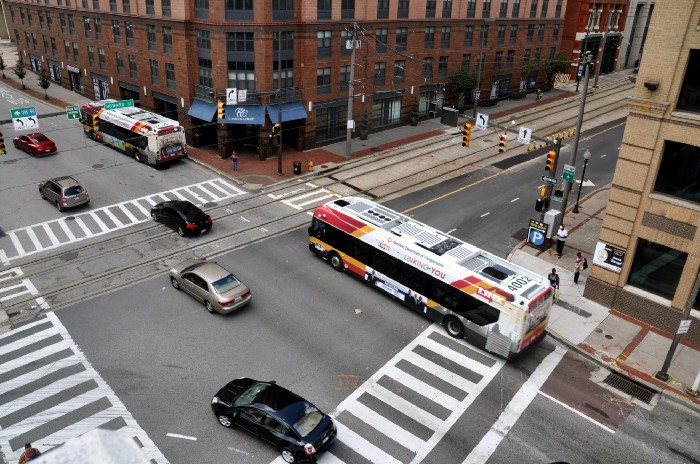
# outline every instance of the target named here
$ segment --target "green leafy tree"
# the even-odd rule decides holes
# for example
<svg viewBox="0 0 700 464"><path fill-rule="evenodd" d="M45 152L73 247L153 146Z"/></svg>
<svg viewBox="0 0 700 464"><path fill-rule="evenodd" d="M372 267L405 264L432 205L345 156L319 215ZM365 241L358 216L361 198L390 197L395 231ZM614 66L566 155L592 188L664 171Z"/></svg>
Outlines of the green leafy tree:
<svg viewBox="0 0 700 464"><path fill-rule="evenodd" d="M551 88L551 83L553 76L559 73L567 72L570 68L571 61L569 57L561 50L554 58L546 60L544 64L544 70L546 74L547 78L547 86Z"/></svg>
<svg viewBox="0 0 700 464"><path fill-rule="evenodd" d="M523 65L521 69L521 78L527 83L533 75L535 77L539 70L538 65L533 63L529 63Z"/></svg>
<svg viewBox="0 0 700 464"><path fill-rule="evenodd" d="M47 94L47 89L50 87L51 83L48 73L46 70L42 69L40 74L39 76L38 83L41 88L44 89L45 93L45 97L44 98L48 100L49 98Z"/></svg>
<svg viewBox="0 0 700 464"><path fill-rule="evenodd" d="M4 73L4 71L6 68L7 67L1 54L0 55L0 72L2 72L2 78L5 79L6 77Z"/></svg>
<svg viewBox="0 0 700 464"><path fill-rule="evenodd" d="M26 89L26 87L23 82L23 79L26 77L27 71L22 60L20 59L17 63L13 72L20 79L22 83L22 89Z"/></svg>
<svg viewBox="0 0 700 464"><path fill-rule="evenodd" d="M469 92L477 85L475 72L469 73L465 71L461 71L448 77L448 85L456 95L465 94L465 95Z"/></svg>

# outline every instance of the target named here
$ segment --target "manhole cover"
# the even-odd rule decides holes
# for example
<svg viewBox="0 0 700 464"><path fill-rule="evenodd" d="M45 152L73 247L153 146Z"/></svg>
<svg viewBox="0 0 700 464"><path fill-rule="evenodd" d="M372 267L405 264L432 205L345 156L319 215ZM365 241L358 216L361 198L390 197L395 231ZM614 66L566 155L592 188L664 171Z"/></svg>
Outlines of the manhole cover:
<svg viewBox="0 0 700 464"><path fill-rule="evenodd" d="M610 373L603 382L604 383L609 385L613 388L625 393L649 405L656 392L652 390L615 373Z"/></svg>
<svg viewBox="0 0 700 464"><path fill-rule="evenodd" d="M102 164L95 164L91 167L94 169L100 169L104 167L104 165Z"/></svg>
<svg viewBox="0 0 700 464"><path fill-rule="evenodd" d="M511 237L519 241L525 240L527 237L527 228L521 228L521 229L515 232Z"/></svg>
<svg viewBox="0 0 700 464"><path fill-rule="evenodd" d="M69 261L74 259L78 257L78 253L73 251L72 251L64 253L60 257L60 259L64 261Z"/></svg>

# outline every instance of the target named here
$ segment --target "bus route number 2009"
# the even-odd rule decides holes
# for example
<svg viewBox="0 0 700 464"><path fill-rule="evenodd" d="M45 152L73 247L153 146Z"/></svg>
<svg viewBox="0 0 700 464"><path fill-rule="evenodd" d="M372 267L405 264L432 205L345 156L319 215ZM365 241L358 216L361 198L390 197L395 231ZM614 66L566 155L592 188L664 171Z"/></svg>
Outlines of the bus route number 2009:
<svg viewBox="0 0 700 464"><path fill-rule="evenodd" d="M529 277L523 276L522 275L516 279L509 284L508 289L511 291L516 291L522 288L532 281Z"/></svg>

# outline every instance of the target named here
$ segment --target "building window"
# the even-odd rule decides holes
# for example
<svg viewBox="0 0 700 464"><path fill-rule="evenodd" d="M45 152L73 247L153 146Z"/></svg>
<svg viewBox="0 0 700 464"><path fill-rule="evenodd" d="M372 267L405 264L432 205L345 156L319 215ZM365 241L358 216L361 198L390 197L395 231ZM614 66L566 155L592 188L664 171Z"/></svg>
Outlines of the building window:
<svg viewBox="0 0 700 464"><path fill-rule="evenodd" d="M134 36L133 23L128 21L126 22L125 23L125 30L126 42L128 46L133 46L134 44Z"/></svg>
<svg viewBox="0 0 700 464"><path fill-rule="evenodd" d="M502 66L503 51L497 51L495 54L494 69L496 70L500 70Z"/></svg>
<svg viewBox="0 0 700 464"><path fill-rule="evenodd" d="M46 13L46 18L47 24L49 31L53 32L53 25L51 13L48 10Z"/></svg>
<svg viewBox="0 0 700 464"><path fill-rule="evenodd" d="M91 29L90 18L88 17L84 17L83 20L85 36L87 38L91 38Z"/></svg>
<svg viewBox="0 0 700 464"><path fill-rule="evenodd" d="M697 84L700 83L700 50L696 49L690 49L689 58L683 81L677 106L678 110L696 113L700 113L700 86Z"/></svg>
<svg viewBox="0 0 700 464"><path fill-rule="evenodd" d="M332 34L330 30L326 31L317 31L317 58L326 58L331 57L332 53L331 47L332 39Z"/></svg>
<svg viewBox="0 0 700 464"><path fill-rule="evenodd" d="M388 19L389 15L389 0L378 0L377 3L377 19Z"/></svg>
<svg viewBox="0 0 700 464"><path fill-rule="evenodd" d="M532 0L530 12L530 18L535 18L537 13L538 1L539 0Z"/></svg>
<svg viewBox="0 0 700 464"><path fill-rule="evenodd" d="M467 5L467 18L475 18L476 6L476 0L468 0Z"/></svg>
<svg viewBox="0 0 700 464"><path fill-rule="evenodd" d="M328 20L332 19L332 0L317 0L317 20Z"/></svg>
<svg viewBox="0 0 700 464"><path fill-rule="evenodd" d="M200 19L209 19L209 0L194 0L195 12L195 18Z"/></svg>
<svg viewBox="0 0 700 464"><path fill-rule="evenodd" d="M485 25L482 25L481 28L481 38L480 36L481 42L479 42L484 44L484 45L488 43L488 38L489 26Z"/></svg>
<svg viewBox="0 0 700 464"><path fill-rule="evenodd" d="M162 16L166 17L170 17L171 15L171 0L161 0Z"/></svg>
<svg viewBox="0 0 700 464"><path fill-rule="evenodd" d="M172 53L173 49L172 32L172 28L167 26L163 26L162 31L162 35L164 48L164 52L168 54Z"/></svg>
<svg viewBox="0 0 700 464"><path fill-rule="evenodd" d="M507 14L508 0L501 0L500 5L499 14L499 18L506 18Z"/></svg>
<svg viewBox="0 0 700 464"><path fill-rule="evenodd" d="M446 56L441 56L439 57L438 66L438 77L447 77L448 67L448 57Z"/></svg>
<svg viewBox="0 0 700 464"><path fill-rule="evenodd" d="M331 91L331 68L318 68L317 71L317 94L329 94Z"/></svg>
<svg viewBox="0 0 700 464"><path fill-rule="evenodd" d="M37 45L37 38L35 33L33 32L31 33L33 49L36 50L37 50L38 46Z"/></svg>
<svg viewBox="0 0 700 464"><path fill-rule="evenodd" d="M519 17L520 1L521 0L514 0L513 5L512 14L512 18L517 18Z"/></svg>
<svg viewBox="0 0 700 464"><path fill-rule="evenodd" d="M405 80L405 70L406 64L405 60L398 60L394 62L393 83L396 84L403 83Z"/></svg>
<svg viewBox="0 0 700 464"><path fill-rule="evenodd" d="M540 48L536 48L535 51L535 64L539 65L539 64L541 60L541 55L542 49Z"/></svg>
<svg viewBox="0 0 700 464"><path fill-rule="evenodd" d="M123 0L122 4L122 8L124 13L130 13L130 0Z"/></svg>
<svg viewBox="0 0 700 464"><path fill-rule="evenodd" d="M75 35L75 29L74 16L71 14L69 14L68 17L68 23L70 35L73 36Z"/></svg>
<svg viewBox="0 0 700 464"><path fill-rule="evenodd" d="M345 48L347 41L352 40L352 32L346 29L342 29L340 32L341 41L340 39L340 55L349 55L352 53L352 49Z"/></svg>
<svg viewBox="0 0 700 464"><path fill-rule="evenodd" d="M91 67L94 67L95 62L94 61L94 50L92 46L88 46L87 49L88 53L88 57L89 63Z"/></svg>
<svg viewBox="0 0 700 464"><path fill-rule="evenodd" d="M424 39L424 48L428 49L432 49L434 46L435 27L427 27L425 28Z"/></svg>
<svg viewBox="0 0 700 464"><path fill-rule="evenodd" d="M37 12L40 28L41 29L43 30L45 28L44 24L44 18L43 13L41 10Z"/></svg>
<svg viewBox="0 0 700 464"><path fill-rule="evenodd" d="M147 32L147 36L148 50L151 51L155 51L157 47L156 40L156 29L154 25L148 25L146 26Z"/></svg>
<svg viewBox="0 0 700 464"><path fill-rule="evenodd" d="M498 28L498 36L497 38L498 44L505 44L506 26L504 25L499 25Z"/></svg>
<svg viewBox="0 0 700 464"><path fill-rule="evenodd" d="M530 63L531 57L531 49L527 49L524 51L523 58L523 63L526 65Z"/></svg>
<svg viewBox="0 0 700 464"><path fill-rule="evenodd" d="M289 59L290 60L282 60L281 65L282 65L281 72L282 73L278 72L278 60L273 61L273 87L278 88L286 88L294 86L294 77L293 60ZM287 32L286 34L292 35L292 32Z"/></svg>
<svg viewBox="0 0 700 464"><path fill-rule="evenodd" d="M94 24L95 36L97 40L101 40L102 38L101 23L101 19L99 18L94 18Z"/></svg>
<svg viewBox="0 0 700 464"><path fill-rule="evenodd" d="M546 18L547 16L548 4L549 0L542 0L541 14L541 18Z"/></svg>
<svg viewBox="0 0 700 464"><path fill-rule="evenodd" d="M61 26L61 30L64 35L67 31L67 25L64 13L59 13L59 19Z"/></svg>
<svg viewBox="0 0 700 464"><path fill-rule="evenodd" d="M211 49L210 31L196 30L196 45L198 50L205 51L210 51Z"/></svg>
<svg viewBox="0 0 700 464"><path fill-rule="evenodd" d="M426 12L425 17L428 18L435 18L436 10L436 5L437 1L435 0L426 0Z"/></svg>
<svg viewBox="0 0 700 464"><path fill-rule="evenodd" d="M74 61L79 63L80 61L79 56L79 52L78 43L73 42L73 57Z"/></svg>
<svg viewBox="0 0 700 464"><path fill-rule="evenodd" d="M168 89L175 90L176 88L176 81L175 68L172 63L165 63L166 83Z"/></svg>
<svg viewBox="0 0 700 464"><path fill-rule="evenodd" d="M124 63L122 54L120 52L116 52L115 56L117 68L118 73L120 76L124 74Z"/></svg>
<svg viewBox="0 0 700 464"><path fill-rule="evenodd" d="M534 24L530 24L528 25L527 36L527 41L528 43L532 43L533 42L535 26Z"/></svg>
<svg viewBox="0 0 700 464"><path fill-rule="evenodd" d="M376 53L386 53L387 49L388 39L388 28L376 29Z"/></svg>
<svg viewBox="0 0 700 464"><path fill-rule="evenodd" d="M99 11L99 0L92 0L92 6L93 10L98 11Z"/></svg>
<svg viewBox="0 0 700 464"><path fill-rule="evenodd" d="M399 19L403 19L408 18L409 6L409 0L398 0L398 4L397 17Z"/></svg>
<svg viewBox="0 0 700 464"><path fill-rule="evenodd" d="M563 0L557 0L556 6L555 9L555 18L560 18L561 16Z"/></svg>
<svg viewBox="0 0 700 464"><path fill-rule="evenodd" d="M511 25L510 36L509 43L511 44L515 44L517 41L517 36L518 26L516 25Z"/></svg>
<svg viewBox="0 0 700 464"><path fill-rule="evenodd" d="M405 52L407 48L407 34L408 36L407 28L403 27L401 28L397 28L396 33L396 39L395 50L398 52Z"/></svg>
<svg viewBox="0 0 700 464"><path fill-rule="evenodd" d="M422 67L422 77L427 80L432 81L433 77L433 59L430 57L426 57L428 58L423 58Z"/></svg>
<svg viewBox="0 0 700 464"><path fill-rule="evenodd" d="M227 52L235 52L238 54L244 53L253 55L254 51L254 32L228 32L226 35L226 40ZM278 44L277 40L275 38L275 45L274 49L275 53L275 57L277 56ZM289 50L283 44L282 50Z"/></svg>
<svg viewBox="0 0 700 464"><path fill-rule="evenodd" d="M229 61L227 65L228 75L228 87L233 88L251 90L255 90L255 63L253 59L249 61ZM253 35L252 31L251 33L239 33L242 34L248 34Z"/></svg>
<svg viewBox="0 0 700 464"><path fill-rule="evenodd" d="M628 280L628 284L669 300L673 299L687 259L687 253L681 252L660 244L643 239L639 239L637 245Z"/></svg>
<svg viewBox="0 0 700 464"><path fill-rule="evenodd" d="M99 65L100 69L106 69L106 63L105 50L101 48L98 48L98 57Z"/></svg>
<svg viewBox="0 0 700 464"><path fill-rule="evenodd" d="M351 68L350 65L344 65L340 67L340 90L343 91L347 91L349 87L350 76L350 72Z"/></svg>
<svg viewBox="0 0 700 464"><path fill-rule="evenodd" d="M111 13L112 12L116 12L117 10L117 1L115 0L109 0L109 5Z"/></svg>
<svg viewBox="0 0 700 464"><path fill-rule="evenodd" d="M199 57L198 60L198 83L205 86L209 87L213 87L212 70L212 64L211 60Z"/></svg>
<svg viewBox="0 0 700 464"><path fill-rule="evenodd" d="M464 45L465 47L469 47L473 45L473 26L465 26L465 32Z"/></svg>
<svg viewBox="0 0 700 464"><path fill-rule="evenodd" d="M28 9L27 11L27 15L28 25L31 27L33 27L33 22L32 11Z"/></svg>
<svg viewBox="0 0 700 464"><path fill-rule="evenodd" d="M130 78L134 80L138 78L137 69L137 63L136 59L134 55L128 55Z"/></svg>
<svg viewBox="0 0 700 464"><path fill-rule="evenodd" d="M386 62L376 62L374 65L374 85L384 85L386 82Z"/></svg>
<svg viewBox="0 0 700 464"><path fill-rule="evenodd" d="M64 49L66 61L70 59L70 55L71 47L70 42L67 40L65 40L64 43Z"/></svg>
<svg viewBox="0 0 700 464"><path fill-rule="evenodd" d="M153 0L146 0L146 13L149 15L154 15L155 13L155 1Z"/></svg>
<svg viewBox="0 0 700 464"><path fill-rule="evenodd" d="M559 35L560 25L558 24L554 24L556 25L553 25L552 39L556 42L558 39Z"/></svg>
<svg viewBox="0 0 700 464"><path fill-rule="evenodd" d="M114 39L114 43L116 44L120 44L121 42L120 26L118 21L113 19L112 23L112 27Z"/></svg>
<svg viewBox="0 0 700 464"><path fill-rule="evenodd" d="M447 26L443 26L441 32L441 48L450 48L451 40L451 27Z"/></svg>
<svg viewBox="0 0 700 464"><path fill-rule="evenodd" d="M671 141L666 141L654 187L654 191L663 194L700 204L700 147Z"/></svg>
<svg viewBox="0 0 700 464"><path fill-rule="evenodd" d="M540 24L538 27L538 32L537 41L541 43L542 41L543 43L545 32L545 24Z"/></svg>
<svg viewBox="0 0 700 464"><path fill-rule="evenodd" d="M490 16L491 4L491 0L483 0L482 17L485 18L489 18Z"/></svg>
<svg viewBox="0 0 700 464"><path fill-rule="evenodd" d="M506 66L508 69L512 69L513 67L515 52L514 50L509 50L507 53L506 62Z"/></svg>
<svg viewBox="0 0 700 464"><path fill-rule="evenodd" d="M341 0L341 19L354 19L355 7L355 0Z"/></svg>
<svg viewBox="0 0 700 464"><path fill-rule="evenodd" d="M160 83L159 70L158 62L155 60L150 59L149 62L150 66L151 82L154 85L159 85Z"/></svg>
<svg viewBox="0 0 700 464"><path fill-rule="evenodd" d="M452 0L443 0L442 17L443 18L451 18L452 6Z"/></svg>
<svg viewBox="0 0 700 464"><path fill-rule="evenodd" d="M57 47L56 43L55 38L52 37L50 40L51 40L51 45L52 55L57 57L58 56Z"/></svg>
<svg viewBox="0 0 700 464"><path fill-rule="evenodd" d="M470 67L471 58L471 54L463 54L462 56L461 71L466 72L468 72Z"/></svg>

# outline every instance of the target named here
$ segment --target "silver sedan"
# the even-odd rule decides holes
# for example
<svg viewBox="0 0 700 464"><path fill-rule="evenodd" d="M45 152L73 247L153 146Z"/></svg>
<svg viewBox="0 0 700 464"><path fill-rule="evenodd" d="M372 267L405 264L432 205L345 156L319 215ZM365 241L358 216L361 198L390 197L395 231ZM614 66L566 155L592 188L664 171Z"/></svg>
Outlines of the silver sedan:
<svg viewBox="0 0 700 464"><path fill-rule="evenodd" d="M173 267L170 271L170 278L172 286L176 289L185 291L197 300L203 303L206 309L211 313L225 314L233 311L250 302L252 295L250 289L239 280L230 272L215 262L198 259L190 259Z"/></svg>

